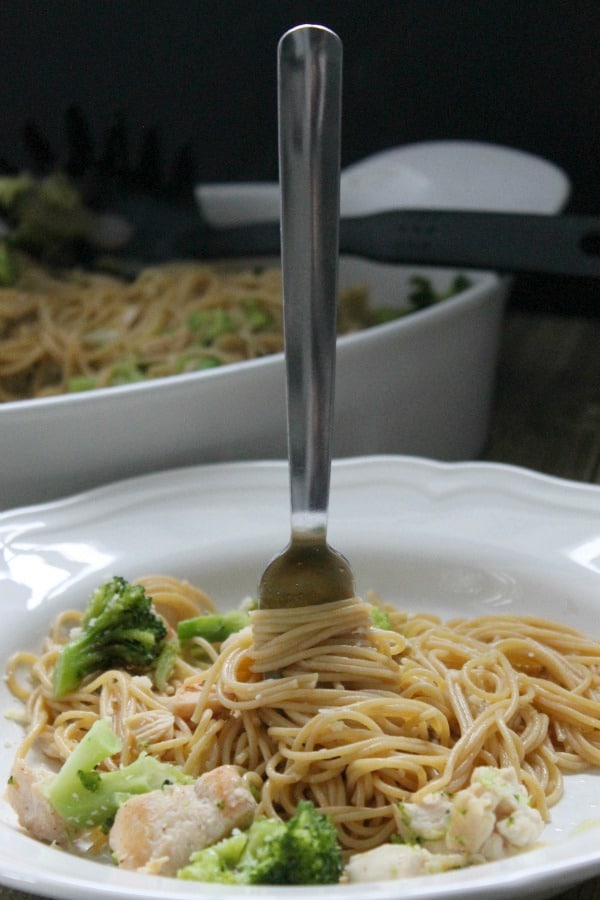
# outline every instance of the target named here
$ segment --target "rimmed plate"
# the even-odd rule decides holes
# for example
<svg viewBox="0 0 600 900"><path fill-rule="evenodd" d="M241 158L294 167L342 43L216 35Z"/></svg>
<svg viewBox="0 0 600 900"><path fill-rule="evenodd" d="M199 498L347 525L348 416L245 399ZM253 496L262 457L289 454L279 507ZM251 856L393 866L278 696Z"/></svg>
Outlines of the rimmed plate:
<svg viewBox="0 0 600 900"><path fill-rule="evenodd" d="M329 538L354 564L360 593L371 587L409 610L427 610L447 617L498 612L541 614L594 634L598 629L600 574L600 488L558 480L511 467L479 463L437 463L414 458L374 457L335 462L333 469ZM264 562L286 542L288 531L288 477L285 463L259 462L193 467L129 480L59 501L0 515L0 593L5 627L0 635L1 665L16 648L36 646L59 608L84 603L91 589L111 573L133 578L153 570L183 576L204 587L226 608L254 591ZM541 847L505 861L423 878L328 888L229 888L148 877L77 858L34 841L18 830L13 813L4 802L0 807L0 881L7 886L65 900L85 897L121 900L203 898L277 900L288 893L302 900L371 900L548 897L600 871L600 773L567 776L565 796L554 810ZM0 777L5 783L21 732L13 721L4 721L0 759ZM4 713L16 705L3 685L0 700Z"/></svg>

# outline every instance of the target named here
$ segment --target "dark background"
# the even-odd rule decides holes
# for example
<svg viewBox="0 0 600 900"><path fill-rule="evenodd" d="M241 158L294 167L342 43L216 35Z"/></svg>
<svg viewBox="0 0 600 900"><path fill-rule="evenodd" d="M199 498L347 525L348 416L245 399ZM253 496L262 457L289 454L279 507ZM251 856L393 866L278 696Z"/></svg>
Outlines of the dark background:
<svg viewBox="0 0 600 900"><path fill-rule="evenodd" d="M562 167L573 181L570 211L600 214L600 2L594 0L309 0L3 0L1 22L0 86L0 164L6 169L31 165L31 153L24 135L25 123L44 139L49 157L63 163L66 155L65 114L74 105L83 113L96 159L106 152L107 138L117 119L125 127L126 143L123 165L176 190L186 190L196 177L203 180L273 179L277 177L276 110L276 44L283 31L302 22L318 22L336 30L344 42L343 165L386 147L417 141L450 138L488 141L508 145L546 157ZM518 278L512 304L561 313L600 314L600 285L589 280Z"/></svg>

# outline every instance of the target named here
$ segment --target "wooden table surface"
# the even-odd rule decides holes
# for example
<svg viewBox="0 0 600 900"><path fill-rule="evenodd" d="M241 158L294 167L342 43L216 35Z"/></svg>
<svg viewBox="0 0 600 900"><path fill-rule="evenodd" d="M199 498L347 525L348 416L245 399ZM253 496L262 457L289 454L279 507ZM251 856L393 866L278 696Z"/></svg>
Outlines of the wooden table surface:
<svg viewBox="0 0 600 900"><path fill-rule="evenodd" d="M481 456L482 460L514 464L564 478L600 484L600 320L516 312L508 312L499 362L497 394L488 445ZM557 883L556 900L600 900L600 876L563 892ZM32 894L0 886L0 900L32 900Z"/></svg>

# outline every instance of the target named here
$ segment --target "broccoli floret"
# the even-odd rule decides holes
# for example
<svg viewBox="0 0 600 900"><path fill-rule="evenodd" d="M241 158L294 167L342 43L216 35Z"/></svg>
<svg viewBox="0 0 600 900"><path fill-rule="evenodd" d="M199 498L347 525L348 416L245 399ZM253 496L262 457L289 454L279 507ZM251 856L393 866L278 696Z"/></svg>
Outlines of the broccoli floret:
<svg viewBox="0 0 600 900"><path fill-rule="evenodd" d="M98 719L67 759L59 772L44 788L44 792L57 813L75 830L95 826L109 827L119 806L131 796L159 789L170 783L190 783L193 779L186 776L177 768L146 755L141 755L132 764L109 771L99 771L96 767L103 761L121 750L121 742L106 720Z"/></svg>
<svg viewBox="0 0 600 900"><path fill-rule="evenodd" d="M76 689L87 675L113 668L121 668L139 673L151 671L156 664L163 648L167 632L164 620L155 612L150 598L142 585L132 585L123 578L118 575L94 591L84 615L81 631L73 636L61 651L56 663L53 679L54 696L59 697Z"/></svg>
<svg viewBox="0 0 600 900"><path fill-rule="evenodd" d="M206 614L180 621L177 626L178 638L183 641L197 637L201 637L211 643L220 643L232 634L240 630L249 624L249 615L247 609L235 609L221 614Z"/></svg>
<svg viewBox="0 0 600 900"><path fill-rule="evenodd" d="M69 392L79 392L96 389L97 385L97 381L95 377L88 375L77 375L70 378L67 383L67 388Z"/></svg>
<svg viewBox="0 0 600 900"><path fill-rule="evenodd" d="M256 832L262 823L272 820L256 820L248 831L244 832L237 830L230 836L209 847L192 854L190 863L178 871L177 877L184 880L226 884L250 884L246 872L242 870L241 863L248 845L250 832Z"/></svg>
<svg viewBox="0 0 600 900"><path fill-rule="evenodd" d="M383 630L391 630L391 623L388 612L383 608L375 605L371 607L370 616L373 626Z"/></svg>
<svg viewBox="0 0 600 900"><path fill-rule="evenodd" d="M235 331L235 325L227 310L219 307L211 309L201 309L193 311L188 318L188 326L193 333L196 340L203 346L210 346L219 336Z"/></svg>
<svg viewBox="0 0 600 900"><path fill-rule="evenodd" d="M178 877L183 879L245 885L274 884L316 885L338 883L342 869L342 855L335 828L330 819L315 808L311 801L302 801L298 806L295 814L288 822L272 819L257 819L246 832L238 832L214 845L192 854L189 864L178 872Z"/></svg>
<svg viewBox="0 0 600 900"><path fill-rule="evenodd" d="M116 386L129 384L143 381L146 377L142 368L135 361L123 361L115 364L110 371L109 380L110 386Z"/></svg>
<svg viewBox="0 0 600 900"><path fill-rule="evenodd" d="M218 357L205 351L198 353L185 353L176 359L174 364L176 372L180 374L190 372L219 367L222 363Z"/></svg>
<svg viewBox="0 0 600 900"><path fill-rule="evenodd" d="M165 642L156 662L153 674L154 683L157 689L164 693L167 689L170 680L173 674L179 654L179 647L177 642Z"/></svg>
<svg viewBox="0 0 600 900"><path fill-rule="evenodd" d="M449 298L471 286L471 282L469 278L460 272L455 276L447 289L436 290L433 285L430 279L424 276L416 275L410 279L413 287L409 297L414 309L422 309L432 305L442 300Z"/></svg>
<svg viewBox="0 0 600 900"><path fill-rule="evenodd" d="M246 316L248 326L252 332L257 332L273 326L273 317L270 311L266 309L261 298L250 297L242 302Z"/></svg>
<svg viewBox="0 0 600 900"><path fill-rule="evenodd" d="M263 867L263 873L266 877L263 883L298 884L329 884L338 882L342 868L342 859L341 850L334 825L326 815L316 810L311 802L306 801L299 804L295 815L288 823L279 843L280 860L273 860L272 865Z"/></svg>

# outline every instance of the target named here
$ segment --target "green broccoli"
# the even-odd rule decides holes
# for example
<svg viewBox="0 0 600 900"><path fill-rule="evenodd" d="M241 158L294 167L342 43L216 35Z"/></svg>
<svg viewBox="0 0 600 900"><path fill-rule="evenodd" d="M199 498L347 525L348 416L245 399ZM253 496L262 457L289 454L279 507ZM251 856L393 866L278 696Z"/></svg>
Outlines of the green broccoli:
<svg viewBox="0 0 600 900"><path fill-rule="evenodd" d="M416 275L411 278L412 290L409 296L411 302L414 309L422 309L432 305L442 300L447 299L457 294L471 286L471 282L469 278L460 272L453 279L449 286L445 289L436 290L431 280L424 276Z"/></svg>
<svg viewBox="0 0 600 900"><path fill-rule="evenodd" d="M203 370L218 367L222 364L218 357L203 350L200 352L189 352L185 353L176 359L174 365L175 371L179 374Z"/></svg>
<svg viewBox="0 0 600 900"><path fill-rule="evenodd" d="M109 827L119 806L131 796L162 788L166 783L191 783L192 779L185 775L177 768L146 755L141 755L132 764L109 771L99 771L96 767L103 761L121 750L121 742L106 719L98 719L67 759L58 773L43 789L48 799L58 814L75 830L95 826Z"/></svg>
<svg viewBox="0 0 600 900"><path fill-rule="evenodd" d="M0 206L7 212L13 227L7 236L12 246L44 252L51 251L89 237L98 216L86 207L77 188L67 175L58 170L38 179L25 172L13 176L9 175L0 177Z"/></svg>
<svg viewBox="0 0 600 900"><path fill-rule="evenodd" d="M175 668L179 653L179 644L175 641L169 641L164 644L155 664L153 675L154 684L158 690L164 693L167 689Z"/></svg>
<svg viewBox="0 0 600 900"><path fill-rule="evenodd" d="M328 816L317 810L311 801L302 801L298 805L295 815L287 822L265 818L257 819L246 832L237 832L214 845L192 854L189 864L177 872L180 879L243 885L274 884L314 885L338 883L342 869L342 855L335 828Z"/></svg>
<svg viewBox="0 0 600 900"><path fill-rule="evenodd" d="M249 615L247 609L239 608L219 614L205 614L180 621L177 626L177 636L182 641L189 640L195 637L201 637L212 643L220 643L232 634L240 630L249 624Z"/></svg>
<svg viewBox="0 0 600 900"><path fill-rule="evenodd" d="M177 877L184 880L228 884L251 884L247 871L242 869L242 861L246 856L251 834L256 835L261 832L263 823L270 823L271 820L263 819L255 821L248 831L235 830L230 836L209 847L203 849L192 854L190 863L178 871Z"/></svg>
<svg viewBox="0 0 600 900"><path fill-rule="evenodd" d="M266 309L262 300L256 297L250 297L242 301L243 308L246 314L247 322L248 326L252 332L257 332L273 326L273 317L270 311Z"/></svg>
<svg viewBox="0 0 600 900"><path fill-rule="evenodd" d="M229 313L226 309L219 307L208 309L201 309L193 311L189 316L187 323L190 330L192 331L197 342L204 346L208 346L214 343L217 338L225 334L235 331L235 325Z"/></svg>
<svg viewBox="0 0 600 900"><path fill-rule="evenodd" d="M67 388L69 392L81 392L95 389L97 386L97 379L90 375L75 375L70 378L67 383Z"/></svg>
<svg viewBox="0 0 600 900"><path fill-rule="evenodd" d="M72 637L59 654L54 671L53 682L54 696L59 697L76 689L87 675L113 668L121 668L139 673L151 671L157 663L164 645L167 631L164 620L155 612L150 598L142 585L132 585L123 578L116 576L93 592L84 616L81 630Z"/></svg>
<svg viewBox="0 0 600 900"><path fill-rule="evenodd" d="M373 604L370 611L370 617L374 627L384 630L392 630L389 615L384 608Z"/></svg>
<svg viewBox="0 0 600 900"><path fill-rule="evenodd" d="M143 368L137 362L124 360L116 363L112 368L109 375L109 386L116 386L130 384L142 381L146 378Z"/></svg>

